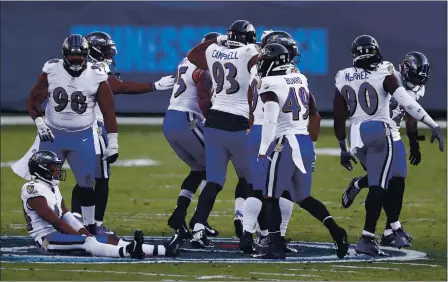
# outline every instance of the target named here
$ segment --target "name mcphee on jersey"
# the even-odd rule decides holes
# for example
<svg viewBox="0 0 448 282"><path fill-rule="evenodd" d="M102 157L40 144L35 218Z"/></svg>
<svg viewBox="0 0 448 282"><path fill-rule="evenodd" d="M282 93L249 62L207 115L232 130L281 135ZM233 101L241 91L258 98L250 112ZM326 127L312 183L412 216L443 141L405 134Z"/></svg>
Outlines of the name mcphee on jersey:
<svg viewBox="0 0 448 282"><path fill-rule="evenodd" d="M363 72L356 72L352 74L352 76L348 73L345 74L345 81L349 81L365 79L369 79L368 73L365 71L361 71Z"/></svg>

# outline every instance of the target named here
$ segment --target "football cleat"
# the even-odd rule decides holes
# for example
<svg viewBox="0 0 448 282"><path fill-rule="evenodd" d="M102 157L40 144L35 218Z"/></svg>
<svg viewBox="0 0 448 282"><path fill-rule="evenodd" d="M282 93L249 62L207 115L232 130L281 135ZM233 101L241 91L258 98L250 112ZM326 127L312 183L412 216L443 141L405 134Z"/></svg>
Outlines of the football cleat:
<svg viewBox="0 0 448 282"><path fill-rule="evenodd" d="M86 225L84 227L86 228L89 233L93 235L97 235L97 232L96 234L97 227L96 223L92 224Z"/></svg>
<svg viewBox="0 0 448 282"><path fill-rule="evenodd" d="M237 238L240 238L243 234L243 215L239 212L238 211L235 215L234 220L235 234Z"/></svg>
<svg viewBox="0 0 448 282"><path fill-rule="evenodd" d="M349 245L346 231L342 228L338 226L337 225L336 229L331 232L330 232L332 237L335 242L336 248L336 253L338 258L342 258L348 254L348 251Z"/></svg>
<svg viewBox="0 0 448 282"><path fill-rule="evenodd" d="M191 232L190 231L187 226L185 222L181 225L181 226L177 231L177 232L179 235L181 240L188 240L192 238Z"/></svg>
<svg viewBox="0 0 448 282"><path fill-rule="evenodd" d="M295 254L299 252L299 250L288 245L288 243L285 239L285 237L283 237L284 245L284 252L287 253Z"/></svg>
<svg viewBox="0 0 448 282"><path fill-rule="evenodd" d="M175 230L177 230L182 227L180 226L185 223L186 211L182 211L178 208L180 207L176 207L171 215L168 220L168 226Z"/></svg>
<svg viewBox="0 0 448 282"><path fill-rule="evenodd" d="M270 238L271 243L269 246L264 248L257 254L252 255L253 258L266 259L286 259L286 256L284 248L285 242L284 243L284 238L280 236L280 233L272 233L270 234L271 240Z"/></svg>
<svg viewBox="0 0 448 282"><path fill-rule="evenodd" d="M144 238L143 233L141 230L136 230L134 236L134 240L129 244L125 247L128 254L130 254L131 258L139 259L143 259L145 256L145 254L142 249L142 246L144 242Z"/></svg>
<svg viewBox="0 0 448 282"><path fill-rule="evenodd" d="M200 230L192 232L192 238L190 242L193 247L198 248L209 248L213 247L213 245L209 239L207 237L204 229L200 229Z"/></svg>
<svg viewBox="0 0 448 282"><path fill-rule="evenodd" d="M342 197L342 206L345 208L349 208L352 204L356 196L357 196L361 189L356 188L354 185L355 182L361 178L362 177L356 177L352 179L349 186L343 194Z"/></svg>
<svg viewBox="0 0 448 282"><path fill-rule="evenodd" d="M370 236L362 235L360 240L358 244L356 245L355 250L358 254L366 254L372 256L385 256L384 252L382 252L379 248L378 243L375 238Z"/></svg>
<svg viewBox="0 0 448 282"><path fill-rule="evenodd" d="M249 232L245 231L244 231L242 236L240 237L240 241L239 246L240 250L242 250L244 254L252 254L256 253L254 246L253 234Z"/></svg>
<svg viewBox="0 0 448 282"><path fill-rule="evenodd" d="M411 241L412 239L412 238L409 233L406 233L402 227L398 229L393 231L395 239L395 246L400 249L404 247L410 247L411 245L409 240L409 236Z"/></svg>
<svg viewBox="0 0 448 282"><path fill-rule="evenodd" d="M170 240L164 243L165 249L165 256L170 257L175 257L179 256L180 252L180 247L182 240L181 236L177 233L176 233Z"/></svg>
<svg viewBox="0 0 448 282"><path fill-rule="evenodd" d="M395 247L395 237L393 233L386 235L382 234L381 236L380 245L382 246L386 246Z"/></svg>
<svg viewBox="0 0 448 282"><path fill-rule="evenodd" d="M112 231L108 228L103 225L99 225L99 227L97 224L96 229L96 235L115 235L115 232Z"/></svg>
<svg viewBox="0 0 448 282"><path fill-rule="evenodd" d="M207 221L204 225L204 229L205 229L206 236L215 237L217 237L219 234L219 232L208 224L208 222ZM189 228L193 230L195 225L197 222L192 218L189 223Z"/></svg>

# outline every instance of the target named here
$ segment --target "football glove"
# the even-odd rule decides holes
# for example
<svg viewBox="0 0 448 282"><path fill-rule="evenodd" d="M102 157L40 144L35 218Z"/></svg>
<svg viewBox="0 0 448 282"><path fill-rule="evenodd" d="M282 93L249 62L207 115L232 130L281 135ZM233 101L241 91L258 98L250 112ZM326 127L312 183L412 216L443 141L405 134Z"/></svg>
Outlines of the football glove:
<svg viewBox="0 0 448 282"><path fill-rule="evenodd" d="M356 159L353 155L353 154L348 151L346 145L345 138L344 140L340 140L339 142L341 150L340 159L340 164L345 168L350 171L354 170L351 162L352 160L356 165L357 163Z"/></svg>
<svg viewBox="0 0 448 282"><path fill-rule="evenodd" d="M118 133L109 133L107 134L108 138L108 145L106 150L104 154L103 160L105 160L109 163L113 163L117 160L118 156L118 148L119 150L118 141Z"/></svg>
<svg viewBox="0 0 448 282"><path fill-rule="evenodd" d="M418 132L407 132L407 135L409 139L410 149L410 153L409 160L411 165L417 166L421 161L421 154L418 141L423 141L425 140L425 136L418 136Z"/></svg>
<svg viewBox="0 0 448 282"><path fill-rule="evenodd" d="M154 90L168 90L173 88L176 81L176 77L170 76L166 76L164 77L163 77L159 80L155 82L154 83Z"/></svg>
<svg viewBox="0 0 448 282"><path fill-rule="evenodd" d="M444 139L441 130L440 126L436 126L438 127L432 128L432 135L430 141L431 145L433 143L435 139L437 139L439 143L439 149L442 153L444 150Z"/></svg>
<svg viewBox="0 0 448 282"><path fill-rule="evenodd" d="M35 123L37 127L40 140L44 142L49 141L53 142L55 138L51 130L45 123L42 117L39 117L35 119Z"/></svg>

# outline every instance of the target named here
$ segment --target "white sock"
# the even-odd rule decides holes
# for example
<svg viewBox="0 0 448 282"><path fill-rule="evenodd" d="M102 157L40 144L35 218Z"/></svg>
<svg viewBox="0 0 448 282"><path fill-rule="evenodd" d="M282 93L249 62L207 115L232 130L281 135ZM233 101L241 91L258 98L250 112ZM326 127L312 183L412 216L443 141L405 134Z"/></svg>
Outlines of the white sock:
<svg viewBox="0 0 448 282"><path fill-rule="evenodd" d="M104 221L97 221L95 220L97 226L102 226L103 222Z"/></svg>
<svg viewBox="0 0 448 282"><path fill-rule="evenodd" d="M255 230L251 233L260 232L260 228L258 222L258 221L255 223L254 229Z"/></svg>
<svg viewBox="0 0 448 282"><path fill-rule="evenodd" d="M132 242L125 241L121 239L120 239L117 245L117 246L121 247L125 247Z"/></svg>
<svg viewBox="0 0 448 282"><path fill-rule="evenodd" d="M282 221L280 226L281 236L283 237L285 236L288 224L291 217L294 206L294 203L291 201L281 197L279 200L279 203L282 217Z"/></svg>
<svg viewBox="0 0 448 282"><path fill-rule="evenodd" d="M200 230L204 230L205 228L203 224L197 223L196 223L193 230L195 232Z"/></svg>
<svg viewBox="0 0 448 282"><path fill-rule="evenodd" d="M199 188L200 193L199 194L202 192L207 182L205 181L207 180L203 180L200 185Z"/></svg>
<svg viewBox="0 0 448 282"><path fill-rule="evenodd" d="M119 250L123 247L108 244L104 244L97 241L95 237L87 237L83 246L85 250L86 251L95 256L100 257L120 257L120 253ZM128 255L124 249L123 252L125 256L129 256L129 253Z"/></svg>
<svg viewBox="0 0 448 282"><path fill-rule="evenodd" d="M399 221L395 221L397 222L394 222L390 224L393 230L397 230L397 229L401 228L401 225Z"/></svg>
<svg viewBox="0 0 448 282"><path fill-rule="evenodd" d="M95 212L95 207L94 205L92 206L81 206L82 213L83 219L83 224L86 225L94 224L95 222L94 218Z"/></svg>
<svg viewBox="0 0 448 282"><path fill-rule="evenodd" d="M362 235L373 237L375 237L375 234L373 233L371 233L367 231L363 230L362 233Z"/></svg>
<svg viewBox="0 0 448 282"><path fill-rule="evenodd" d="M145 254L145 256L153 256L154 250L154 245L144 244L142 245L142 249ZM164 256L166 251L165 247L162 245L156 245L158 249L157 248L158 252L157 256Z"/></svg>
<svg viewBox="0 0 448 282"><path fill-rule="evenodd" d="M386 229L384 232L384 236L389 236L387 235L393 234L393 230L391 229Z"/></svg>
<svg viewBox="0 0 448 282"><path fill-rule="evenodd" d="M252 233L254 229L255 224L257 221L257 219L262 207L262 202L258 199L254 197L249 197L245 202L243 207L244 211L243 230Z"/></svg>
<svg viewBox="0 0 448 282"><path fill-rule="evenodd" d="M235 217L238 213L239 214L244 216L244 212L243 211L245 204L246 200L242 198L236 198L235 201Z"/></svg>
<svg viewBox="0 0 448 282"><path fill-rule="evenodd" d="M269 235L269 233L267 229L265 230L260 230L260 235L264 236L264 237Z"/></svg>
<svg viewBox="0 0 448 282"><path fill-rule="evenodd" d="M358 185L359 179L354 182L354 186L356 189L360 189Z"/></svg>

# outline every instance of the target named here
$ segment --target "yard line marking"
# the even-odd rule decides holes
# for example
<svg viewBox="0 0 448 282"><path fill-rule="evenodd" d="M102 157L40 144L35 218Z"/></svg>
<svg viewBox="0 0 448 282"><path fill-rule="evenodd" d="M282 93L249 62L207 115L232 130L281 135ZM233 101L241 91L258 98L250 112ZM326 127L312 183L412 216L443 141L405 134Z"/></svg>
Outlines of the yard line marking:
<svg viewBox="0 0 448 282"><path fill-rule="evenodd" d="M249 274L261 275L278 276L293 276L310 277L323 277L319 275L303 274L290 274L278 273L260 272L249 272Z"/></svg>
<svg viewBox="0 0 448 282"><path fill-rule="evenodd" d="M391 262L387 262L387 264L392 264L403 265L420 266L438 267L441 265L426 264L420 263L405 263ZM383 264L386 262L373 262L375 263L379 263Z"/></svg>
<svg viewBox="0 0 448 282"><path fill-rule="evenodd" d="M341 265L330 265L333 267L346 268L363 269L369 269L386 270L400 270L399 268L395 268L381 267L375 267L363 266L359 266Z"/></svg>
<svg viewBox="0 0 448 282"><path fill-rule="evenodd" d="M320 272L330 272L347 273L358 273L358 271L346 270L337 270L333 269L327 270L323 269L305 268L290 268L285 270L294 271L303 271Z"/></svg>

